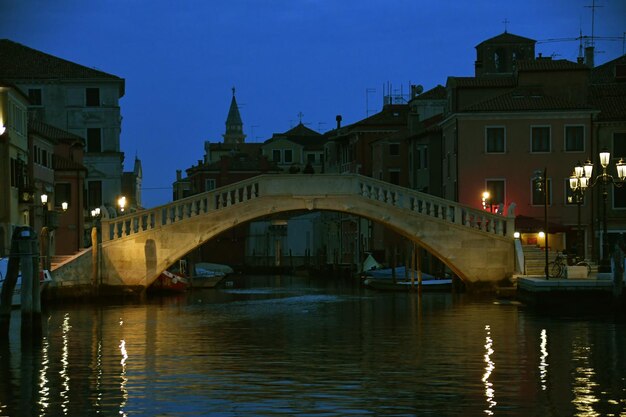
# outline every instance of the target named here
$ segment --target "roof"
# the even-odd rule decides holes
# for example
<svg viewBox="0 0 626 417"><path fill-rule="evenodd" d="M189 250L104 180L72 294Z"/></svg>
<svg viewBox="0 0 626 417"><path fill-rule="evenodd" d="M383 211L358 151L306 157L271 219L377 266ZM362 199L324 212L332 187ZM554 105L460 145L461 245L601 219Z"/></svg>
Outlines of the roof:
<svg viewBox="0 0 626 417"><path fill-rule="evenodd" d="M590 89L589 103L599 110L598 120L603 121L609 121L626 120L626 84L622 83L621 84L615 83L613 84L604 84L592 85Z"/></svg>
<svg viewBox="0 0 626 417"><path fill-rule="evenodd" d="M489 77L485 76L479 77L454 77L452 76L448 77L448 84L450 84L454 87L471 88L501 88L514 87L516 84L515 79L511 76L507 74L506 76L497 76Z"/></svg>
<svg viewBox="0 0 626 417"><path fill-rule="evenodd" d="M537 59L524 59L516 61L517 70L526 72L535 71L564 71L581 70L588 71L589 67L584 64L566 60L564 59L554 60L550 58L539 58Z"/></svg>
<svg viewBox="0 0 626 417"><path fill-rule="evenodd" d="M545 229L545 220L522 215L515 216L515 230L524 233L532 233L546 230ZM571 230L571 226L567 226L557 223L552 222L548 222L548 231L552 233L565 232Z"/></svg>
<svg viewBox="0 0 626 417"><path fill-rule="evenodd" d="M233 90L233 94L229 110L227 117L226 122L227 129L232 126L239 125L243 124L236 100L235 95Z"/></svg>
<svg viewBox="0 0 626 417"><path fill-rule="evenodd" d="M483 41L476 46L476 48L484 44L489 43L493 44L496 43L502 44L519 43L531 43L533 44L537 42L532 39L513 34L509 33L505 31L505 32L501 34Z"/></svg>
<svg viewBox="0 0 626 417"><path fill-rule="evenodd" d="M300 145L307 149L321 149L326 141L326 137L323 135L307 127L300 122L297 126L283 133L276 133L269 139L264 142L265 145L280 139L285 139Z"/></svg>
<svg viewBox="0 0 626 417"><path fill-rule="evenodd" d="M43 122L35 120L29 118L28 123L28 127L32 132L53 140L66 143L72 144L77 142L83 147L85 142L82 137Z"/></svg>
<svg viewBox="0 0 626 417"><path fill-rule="evenodd" d="M34 49L7 39L0 39L0 78L8 80L36 80L69 79L113 81L120 83L120 96L124 96L124 79L114 75L92 68L87 67Z"/></svg>
<svg viewBox="0 0 626 417"><path fill-rule="evenodd" d="M79 170L83 171L87 171L85 166L69 159L61 156L57 154L54 154L53 159L53 169L59 171L75 171Z"/></svg>
<svg viewBox="0 0 626 417"><path fill-rule="evenodd" d="M615 66L626 66L626 55L623 55L615 59L593 68L591 71L591 77L592 83L596 84L607 83L612 83L616 82L615 71Z"/></svg>
<svg viewBox="0 0 626 417"><path fill-rule="evenodd" d="M500 95L469 106L463 109L464 112L490 112L513 111L557 111L581 109L590 109L589 105L582 105L562 98L546 95L536 89L518 88Z"/></svg>
<svg viewBox="0 0 626 417"><path fill-rule="evenodd" d="M437 86L415 97L414 100L426 100L447 99L447 91L445 87L441 85L437 85Z"/></svg>

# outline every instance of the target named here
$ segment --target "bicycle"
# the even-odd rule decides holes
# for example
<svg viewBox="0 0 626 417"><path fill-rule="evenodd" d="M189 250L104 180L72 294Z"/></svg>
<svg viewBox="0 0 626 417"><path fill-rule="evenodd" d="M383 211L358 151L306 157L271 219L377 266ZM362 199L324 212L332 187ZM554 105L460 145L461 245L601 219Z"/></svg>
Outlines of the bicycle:
<svg viewBox="0 0 626 417"><path fill-rule="evenodd" d="M561 253L557 253L556 257L554 261L548 263L548 269L550 277L560 278L561 277L565 277L567 269L567 256ZM591 272L591 265L585 260L580 260L577 258L575 258L574 263L575 266L585 266L587 269L587 277Z"/></svg>

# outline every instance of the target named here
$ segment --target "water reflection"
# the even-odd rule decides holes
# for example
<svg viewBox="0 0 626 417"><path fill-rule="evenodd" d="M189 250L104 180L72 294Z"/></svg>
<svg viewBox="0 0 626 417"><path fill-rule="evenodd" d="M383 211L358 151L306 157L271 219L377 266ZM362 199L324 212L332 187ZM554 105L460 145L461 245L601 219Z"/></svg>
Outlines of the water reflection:
<svg viewBox="0 0 626 417"><path fill-rule="evenodd" d="M49 347L50 343L46 337L43 338L42 353L42 358L40 370L39 381L39 389L40 399L38 403L40 407L40 416L42 417L46 415L46 411L49 406L50 396L50 389L48 385L48 379L46 375L48 370L49 360Z"/></svg>
<svg viewBox="0 0 626 417"><path fill-rule="evenodd" d="M541 386L541 388L544 392L547 388L547 380L548 364L547 359L548 355L547 346L547 333L546 329L542 329L540 339L540 356L539 371Z"/></svg>
<svg viewBox="0 0 626 417"><path fill-rule="evenodd" d="M124 410L124 408L128 400L128 391L126 387L127 386L128 380L126 373L126 362L128 358L128 354L126 348L126 340L122 339L119 346L122 357L120 362L121 366L121 370L120 377L121 377L120 390L122 393L122 402L120 405L120 414L123 416L128 416Z"/></svg>
<svg viewBox="0 0 626 417"><path fill-rule="evenodd" d="M484 344L485 350L484 360L486 364L482 380L485 386L485 395L488 408L484 410L487 415L493 415L494 413L491 409L497 405L495 398L495 393L492 382L489 379L495 367L495 363L492 361L491 356L495 351L492 349L493 343L491 336L491 329L489 325L485 325L486 332L485 345Z"/></svg>
<svg viewBox="0 0 626 417"><path fill-rule="evenodd" d="M25 346L19 336L19 319L6 344L0 344L0 415L16 417L105 416L308 415L374 415L471 416L478 415L555 417L560 416L626 415L626 327L621 323L547 317L524 308L445 294L379 293L348 283L291 277L279 279L241 279L232 290L196 291L180 297L149 299L146 304L109 306L61 306L51 309L42 341Z"/></svg>
<svg viewBox="0 0 626 417"><path fill-rule="evenodd" d="M600 401L595 394L594 390L598 385L594 380L596 374L591 364L590 358L592 351L587 340L583 341L582 336L574 340L572 358L575 365L573 376L573 393L574 397L572 401L576 408L576 416L587 417L592 417L601 415L594 409L594 405Z"/></svg>

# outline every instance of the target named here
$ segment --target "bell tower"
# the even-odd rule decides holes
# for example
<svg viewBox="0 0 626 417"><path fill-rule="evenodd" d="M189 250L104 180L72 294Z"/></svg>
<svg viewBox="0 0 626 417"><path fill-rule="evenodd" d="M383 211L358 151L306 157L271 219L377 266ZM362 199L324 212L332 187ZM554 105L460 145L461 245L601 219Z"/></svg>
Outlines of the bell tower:
<svg viewBox="0 0 626 417"><path fill-rule="evenodd" d="M226 129L223 135L225 145L226 144L231 144L244 143L246 136L243 132L243 125L242 121L235 96L235 86L232 89L232 98L226 122Z"/></svg>

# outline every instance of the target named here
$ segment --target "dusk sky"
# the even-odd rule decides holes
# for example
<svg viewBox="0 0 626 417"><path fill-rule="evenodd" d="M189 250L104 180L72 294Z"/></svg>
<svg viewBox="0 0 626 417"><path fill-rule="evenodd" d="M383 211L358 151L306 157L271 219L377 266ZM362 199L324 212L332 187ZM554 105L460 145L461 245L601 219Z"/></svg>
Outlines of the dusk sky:
<svg viewBox="0 0 626 417"><path fill-rule="evenodd" d="M592 0L213 0L0 0L0 36L39 50L125 79L126 91L120 102L123 117L121 146L126 155L125 170L131 170L135 154L143 161L143 205L150 207L170 201L176 170L190 167L203 157L203 141L221 142L234 85L248 142L261 142L296 125L302 112L302 122L321 133L335 127L335 115L342 114L344 126L382 109L383 86L392 85L393 91L408 93L410 84L420 84L427 90L439 84L445 85L448 76L473 76L476 44L505 31L518 35L541 41L558 38L564 41L537 43L536 52L559 59L577 60L579 35L592 36ZM600 39L596 40L596 65L625 54L622 38L626 30L626 0L596 0L594 35Z"/></svg>

